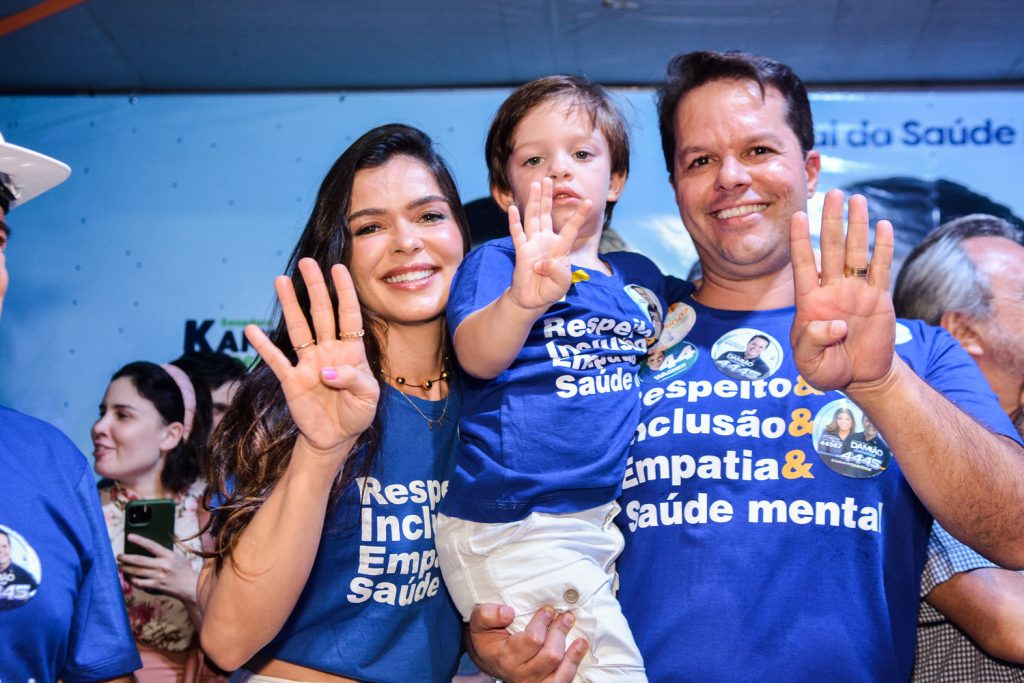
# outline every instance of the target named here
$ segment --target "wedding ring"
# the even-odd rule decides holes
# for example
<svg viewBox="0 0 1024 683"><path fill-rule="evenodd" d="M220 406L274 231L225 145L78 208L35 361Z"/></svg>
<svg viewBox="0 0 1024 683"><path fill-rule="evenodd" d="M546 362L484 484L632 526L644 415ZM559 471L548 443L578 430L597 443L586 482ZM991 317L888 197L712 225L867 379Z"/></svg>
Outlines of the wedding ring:
<svg viewBox="0 0 1024 683"><path fill-rule="evenodd" d="M869 273L869 266L859 267L855 267L848 265L844 265L844 277L851 277L866 278Z"/></svg>
<svg viewBox="0 0 1024 683"><path fill-rule="evenodd" d="M307 342L292 348L296 352L307 347L316 345L316 339L312 339Z"/></svg>
<svg viewBox="0 0 1024 683"><path fill-rule="evenodd" d="M343 340L356 339L363 337L365 333L365 329L360 329L355 332L341 332L338 337L339 340Z"/></svg>

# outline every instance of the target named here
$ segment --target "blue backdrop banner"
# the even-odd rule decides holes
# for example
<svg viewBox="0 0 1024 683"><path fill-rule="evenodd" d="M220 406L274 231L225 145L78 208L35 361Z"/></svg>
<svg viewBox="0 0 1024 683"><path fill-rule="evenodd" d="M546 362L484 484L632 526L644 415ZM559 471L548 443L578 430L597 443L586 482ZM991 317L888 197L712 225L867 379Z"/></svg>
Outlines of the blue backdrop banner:
<svg viewBox="0 0 1024 683"><path fill-rule="evenodd" d="M89 430L111 373L130 359L166 361L190 349L214 349L252 358L241 331L246 323L269 324L274 278L282 269L311 208L320 180L348 143L373 126L396 121L418 126L435 138L452 166L465 203L489 196L482 145L491 117L509 90L479 90L251 95L0 97L4 138L58 158L72 166L72 178L51 192L17 209L8 217L13 233L7 259L11 282L0 326L0 403L58 424L87 454L91 449ZM939 220L976 209L1024 214L1019 174L1024 148L1024 90L925 92L814 92L817 147L824 155L821 191L834 187L855 188L872 196L875 217L891 217L905 243L900 253ZM678 216L661 153L652 94L648 89L620 89L616 96L632 125L633 151L630 180L615 212L614 227L630 247L650 255L664 270L685 276L697 258ZM820 210L821 192L811 202L812 219Z"/></svg>

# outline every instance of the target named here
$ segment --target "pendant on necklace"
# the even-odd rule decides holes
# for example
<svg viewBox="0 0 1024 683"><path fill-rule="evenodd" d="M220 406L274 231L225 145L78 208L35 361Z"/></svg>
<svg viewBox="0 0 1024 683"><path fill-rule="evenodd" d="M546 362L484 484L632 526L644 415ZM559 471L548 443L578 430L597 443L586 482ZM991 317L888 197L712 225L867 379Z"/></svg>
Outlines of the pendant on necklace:
<svg viewBox="0 0 1024 683"><path fill-rule="evenodd" d="M432 430L435 425L442 428L444 427L448 418L444 413L437 418L433 419L428 418L426 419L429 429Z"/></svg>
<svg viewBox="0 0 1024 683"><path fill-rule="evenodd" d="M446 425L447 413L448 402L450 395L446 395L443 407L440 415L436 418L429 418L413 401L410 397L403 392L397 392L404 397L409 404L426 422L431 432L435 425L442 428Z"/></svg>

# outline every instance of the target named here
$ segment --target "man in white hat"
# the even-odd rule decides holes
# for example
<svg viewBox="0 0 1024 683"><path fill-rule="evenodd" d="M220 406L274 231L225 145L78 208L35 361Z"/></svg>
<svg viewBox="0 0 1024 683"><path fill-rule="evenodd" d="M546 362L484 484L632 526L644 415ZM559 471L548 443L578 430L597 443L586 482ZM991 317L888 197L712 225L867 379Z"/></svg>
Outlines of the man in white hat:
<svg viewBox="0 0 1024 683"><path fill-rule="evenodd" d="M141 664L132 636L92 472L87 461L68 438L49 424L0 406L0 529L6 542L2 550L7 566L18 566L23 572L0 571L0 668L5 681L126 681ZM0 135L0 309L8 284L4 253L11 231L6 222L7 212L66 180L71 169L60 161L4 141Z"/></svg>
<svg viewBox="0 0 1024 683"><path fill-rule="evenodd" d="M66 180L70 173L70 168L64 163L28 149L7 143L0 133L0 311L8 282L4 256L11 231L6 222L6 215L13 208L26 202Z"/></svg>

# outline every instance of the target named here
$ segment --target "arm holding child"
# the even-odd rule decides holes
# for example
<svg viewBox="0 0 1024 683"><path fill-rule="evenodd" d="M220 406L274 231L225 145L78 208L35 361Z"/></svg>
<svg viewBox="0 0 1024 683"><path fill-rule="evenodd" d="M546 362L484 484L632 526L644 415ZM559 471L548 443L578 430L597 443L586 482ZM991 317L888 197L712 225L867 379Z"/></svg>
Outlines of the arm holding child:
<svg viewBox="0 0 1024 683"><path fill-rule="evenodd" d="M457 356L463 369L472 376L482 379L492 379L508 368L522 348L533 324L553 304L565 296L571 284L570 257L578 230L591 209L591 201L584 201L558 233L554 231L551 218L553 185L549 178L540 183L532 183L524 221L520 220L519 209L513 204L508 208L510 233L517 257L511 284L496 300L465 318L455 331L453 340ZM503 331L500 335L493 334L496 329Z"/></svg>

